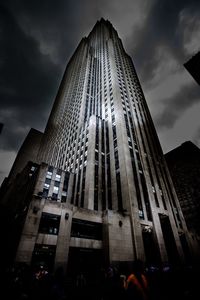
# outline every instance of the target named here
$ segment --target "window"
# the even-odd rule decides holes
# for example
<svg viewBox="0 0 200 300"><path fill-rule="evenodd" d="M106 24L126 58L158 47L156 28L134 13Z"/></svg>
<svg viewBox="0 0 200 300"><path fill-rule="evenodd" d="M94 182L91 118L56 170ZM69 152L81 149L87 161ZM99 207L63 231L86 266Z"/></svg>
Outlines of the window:
<svg viewBox="0 0 200 300"><path fill-rule="evenodd" d="M45 182L44 187L45 189L49 189L50 185L46 183Z"/></svg>
<svg viewBox="0 0 200 300"><path fill-rule="evenodd" d="M57 174L56 175L55 180L58 181L62 180L61 179L61 175Z"/></svg>
<svg viewBox="0 0 200 300"><path fill-rule="evenodd" d="M48 171L46 177L47 178L51 179L52 177L52 172Z"/></svg>
<svg viewBox="0 0 200 300"><path fill-rule="evenodd" d="M72 223L71 236L74 237L90 239L98 240L102 240L102 225L103 224L94 222L82 220L74 218L73 217Z"/></svg>
<svg viewBox="0 0 200 300"><path fill-rule="evenodd" d="M48 171L52 173L53 172L53 168L54 167L50 166L48 167Z"/></svg>
<svg viewBox="0 0 200 300"><path fill-rule="evenodd" d="M53 193L58 194L59 188L55 186L54 185L53 192Z"/></svg>
<svg viewBox="0 0 200 300"><path fill-rule="evenodd" d="M64 191L63 190L61 197L61 202L66 202L67 197L67 193Z"/></svg>
<svg viewBox="0 0 200 300"><path fill-rule="evenodd" d="M48 192L49 190L45 188L43 190L43 197L46 198L48 197Z"/></svg>
<svg viewBox="0 0 200 300"><path fill-rule="evenodd" d="M59 187L60 186L60 182L59 181L55 181L54 185L55 187Z"/></svg>
<svg viewBox="0 0 200 300"><path fill-rule="evenodd" d="M60 216L58 215L46 213L44 212L41 217L40 221L39 228L38 232L41 233L46 234L50 234L57 235L59 231L60 221Z"/></svg>
<svg viewBox="0 0 200 300"><path fill-rule="evenodd" d="M139 217L140 219L144 219L144 214L142 210L139 210Z"/></svg>
<svg viewBox="0 0 200 300"><path fill-rule="evenodd" d="M69 179L70 174L67 172L66 171L65 175L63 187L63 191L67 192Z"/></svg>
<svg viewBox="0 0 200 300"><path fill-rule="evenodd" d="M51 181L51 179L47 178L45 180L45 184L50 185Z"/></svg>
<svg viewBox="0 0 200 300"><path fill-rule="evenodd" d="M114 144L114 148L118 147L117 146L117 139L115 139L113 143Z"/></svg>

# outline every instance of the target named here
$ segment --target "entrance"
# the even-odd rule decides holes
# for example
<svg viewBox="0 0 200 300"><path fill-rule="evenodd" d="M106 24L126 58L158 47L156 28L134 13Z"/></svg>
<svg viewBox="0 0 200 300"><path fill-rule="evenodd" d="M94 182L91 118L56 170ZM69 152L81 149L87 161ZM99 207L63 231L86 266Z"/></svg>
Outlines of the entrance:
<svg viewBox="0 0 200 300"><path fill-rule="evenodd" d="M143 239L145 253L146 259L146 263L149 265L153 266L157 266L160 264L161 260L159 249L154 237L153 232L152 230L145 230L146 228L144 227L142 231L142 235Z"/></svg>
<svg viewBox="0 0 200 300"><path fill-rule="evenodd" d="M82 273L90 280L94 279L98 277L100 273L101 267L103 263L103 259L102 250L100 249L83 248L75 247L70 247L69 249L68 262L67 272L69 277L74 277L78 274Z"/></svg>
<svg viewBox="0 0 200 300"><path fill-rule="evenodd" d="M52 245L35 244L35 246L32 257L32 265L34 268L38 268L41 266L42 266L49 271L53 271L55 257L56 251L56 246Z"/></svg>

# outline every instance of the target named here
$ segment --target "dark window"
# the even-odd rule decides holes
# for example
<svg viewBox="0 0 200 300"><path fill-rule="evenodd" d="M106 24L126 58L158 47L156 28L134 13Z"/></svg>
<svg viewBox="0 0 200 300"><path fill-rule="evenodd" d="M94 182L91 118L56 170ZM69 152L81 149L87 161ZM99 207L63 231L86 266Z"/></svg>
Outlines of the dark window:
<svg viewBox="0 0 200 300"><path fill-rule="evenodd" d="M62 170L61 169L57 169L57 173L56 176L57 174L60 175L62 174Z"/></svg>
<svg viewBox="0 0 200 300"><path fill-rule="evenodd" d="M67 197L62 195L61 198L61 202L64 202L62 203L66 202Z"/></svg>
<svg viewBox="0 0 200 300"><path fill-rule="evenodd" d="M48 192L49 190L45 188L43 190L43 196L44 198L48 197Z"/></svg>
<svg viewBox="0 0 200 300"><path fill-rule="evenodd" d="M114 153L115 161L115 165L116 171L119 167L119 158L117 149L116 148Z"/></svg>
<svg viewBox="0 0 200 300"><path fill-rule="evenodd" d="M116 116L112 115L112 123L116 122L115 121L115 117Z"/></svg>
<svg viewBox="0 0 200 300"><path fill-rule="evenodd" d="M111 183L111 179L110 164L110 156L111 155L107 154L107 176L108 192L108 209L112 209L112 196Z"/></svg>
<svg viewBox="0 0 200 300"><path fill-rule="evenodd" d="M53 193L51 198L53 199L51 200L57 200L58 196L58 194L54 193Z"/></svg>
<svg viewBox="0 0 200 300"><path fill-rule="evenodd" d="M89 221L82 220L73 218L72 223L71 236L74 237L84 238L89 239L102 240L102 224Z"/></svg>
<svg viewBox="0 0 200 300"><path fill-rule="evenodd" d="M144 174L140 174L140 176L142 187L144 199L147 215L148 220L152 221L152 216L151 211L149 198L146 182L144 176Z"/></svg>
<svg viewBox="0 0 200 300"><path fill-rule="evenodd" d="M60 182L59 181L55 181L54 186L59 187L60 186Z"/></svg>
<svg viewBox="0 0 200 300"><path fill-rule="evenodd" d="M106 153L109 153L109 135L108 122L106 122Z"/></svg>
<svg viewBox="0 0 200 300"><path fill-rule="evenodd" d="M114 148L118 147L117 146L117 139L115 139L113 143L114 144Z"/></svg>
<svg viewBox="0 0 200 300"><path fill-rule="evenodd" d="M115 140L117 136L116 133L116 126L112 126L113 132L113 139Z"/></svg>
<svg viewBox="0 0 200 300"><path fill-rule="evenodd" d="M123 210L122 197L121 189L121 185L120 174L118 173L116 174L117 188L118 204L118 210L121 211Z"/></svg>
<svg viewBox="0 0 200 300"><path fill-rule="evenodd" d="M158 250L158 245L154 237L152 230L145 229L145 226L144 226L142 231L142 235L143 239L145 253L146 257L146 261L148 264L159 265L161 260L160 255L159 248Z"/></svg>
<svg viewBox="0 0 200 300"><path fill-rule="evenodd" d="M53 167L51 166L49 166L48 169L49 172L53 172Z"/></svg>
<svg viewBox="0 0 200 300"><path fill-rule="evenodd" d="M85 184L86 170L86 165L83 169L82 185L81 192L81 202L80 206L83 207L84 207L84 200L85 188Z"/></svg>
<svg viewBox="0 0 200 300"><path fill-rule="evenodd" d="M95 151L95 160L98 161L98 152Z"/></svg>
<svg viewBox="0 0 200 300"><path fill-rule="evenodd" d="M95 184L94 189L94 210L98 210L98 165L95 165L95 175L94 186Z"/></svg>
<svg viewBox="0 0 200 300"><path fill-rule="evenodd" d="M66 191L67 193L69 179L70 175L70 173L66 172L65 175L63 187L63 191Z"/></svg>
<svg viewBox="0 0 200 300"><path fill-rule="evenodd" d="M75 205L78 206L79 205L79 201L80 189L80 185L81 175L81 171L79 171L78 174L77 188L76 193L76 200Z"/></svg>
<svg viewBox="0 0 200 300"><path fill-rule="evenodd" d="M139 212L140 215L139 215L141 219L144 219L144 214L142 204L140 191L139 187L139 183L137 174L135 162L134 157L133 149L129 148L130 152L132 167L133 173L135 184L137 200Z"/></svg>
<svg viewBox="0 0 200 300"><path fill-rule="evenodd" d="M51 179L47 178L45 179L45 183L50 184L51 183Z"/></svg>
<svg viewBox="0 0 200 300"><path fill-rule="evenodd" d="M57 235L59 230L60 220L60 216L58 215L46 213L42 213L42 214L39 226L39 231L37 232L45 234L50 234Z"/></svg>
<svg viewBox="0 0 200 300"><path fill-rule="evenodd" d="M177 248L174 236L169 218L167 215L159 214L160 221L165 245L167 251L169 262L174 263L179 263L179 257Z"/></svg>
<svg viewBox="0 0 200 300"><path fill-rule="evenodd" d="M71 203L73 204L74 202L74 198L75 194L74 196L75 192L76 178L76 174L74 174L74 178L73 182L72 193Z"/></svg>

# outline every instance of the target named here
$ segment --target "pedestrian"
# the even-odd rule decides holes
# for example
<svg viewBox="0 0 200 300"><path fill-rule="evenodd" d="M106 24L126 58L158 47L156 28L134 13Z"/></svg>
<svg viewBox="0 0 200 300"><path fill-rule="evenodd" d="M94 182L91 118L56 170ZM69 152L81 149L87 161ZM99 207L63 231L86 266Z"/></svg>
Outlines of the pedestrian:
<svg viewBox="0 0 200 300"><path fill-rule="evenodd" d="M145 274L143 262L142 261L138 259L133 262L133 268L131 273L128 277L126 283L126 289L127 299L142 300L148 300L149 298L149 290L147 278Z"/></svg>

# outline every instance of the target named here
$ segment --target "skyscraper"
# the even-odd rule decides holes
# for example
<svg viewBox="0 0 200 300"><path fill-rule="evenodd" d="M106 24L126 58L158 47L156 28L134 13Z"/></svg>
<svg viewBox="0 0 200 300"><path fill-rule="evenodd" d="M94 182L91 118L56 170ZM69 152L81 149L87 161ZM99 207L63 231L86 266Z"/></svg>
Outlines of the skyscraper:
<svg viewBox="0 0 200 300"><path fill-rule="evenodd" d="M100 19L88 36L82 39L67 66L43 136L38 156L41 165L35 166L37 173L32 194L16 256L16 262L39 263L67 266L69 274L81 268L98 267L103 263L111 263L121 265L129 265L134 259L139 258L149 263L182 263L192 250L192 244L164 158L154 126L132 61L125 51L116 31L109 21Z"/></svg>

